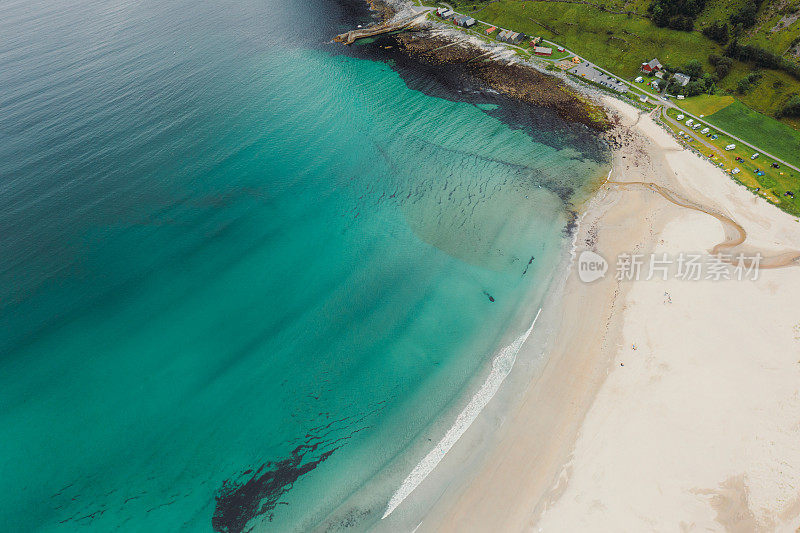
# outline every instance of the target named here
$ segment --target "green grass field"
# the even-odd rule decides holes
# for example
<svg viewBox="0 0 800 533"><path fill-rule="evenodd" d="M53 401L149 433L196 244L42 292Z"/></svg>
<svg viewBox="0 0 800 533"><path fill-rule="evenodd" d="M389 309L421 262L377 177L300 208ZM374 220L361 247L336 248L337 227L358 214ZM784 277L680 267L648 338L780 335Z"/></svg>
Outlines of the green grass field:
<svg viewBox="0 0 800 533"><path fill-rule="evenodd" d="M704 118L711 124L730 131L753 145L758 146L796 166L800 166L800 132L756 112L739 102L735 102Z"/></svg>
<svg viewBox="0 0 800 533"><path fill-rule="evenodd" d="M697 116L705 115L707 116L719 111L724 108L730 105L735 101L733 97L729 95L701 95L677 102L682 108Z"/></svg>

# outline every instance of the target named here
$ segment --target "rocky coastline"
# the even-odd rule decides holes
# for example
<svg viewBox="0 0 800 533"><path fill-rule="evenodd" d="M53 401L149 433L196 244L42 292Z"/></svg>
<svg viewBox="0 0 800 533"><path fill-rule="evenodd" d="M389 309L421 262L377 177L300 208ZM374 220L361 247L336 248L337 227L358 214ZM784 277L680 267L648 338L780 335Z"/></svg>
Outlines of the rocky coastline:
<svg viewBox="0 0 800 533"><path fill-rule="evenodd" d="M600 132L606 132L614 126L603 107L556 76L545 73L507 53L498 58L493 50L483 47L479 41L455 30L443 29L437 24L428 22L417 27L402 32L390 34L387 38L398 48L417 61L431 65L457 65L481 83L506 96L533 106L552 109L563 121L581 124ZM405 16L409 7L402 2L387 2L383 0L368 0L369 5L382 24L400 16Z"/></svg>

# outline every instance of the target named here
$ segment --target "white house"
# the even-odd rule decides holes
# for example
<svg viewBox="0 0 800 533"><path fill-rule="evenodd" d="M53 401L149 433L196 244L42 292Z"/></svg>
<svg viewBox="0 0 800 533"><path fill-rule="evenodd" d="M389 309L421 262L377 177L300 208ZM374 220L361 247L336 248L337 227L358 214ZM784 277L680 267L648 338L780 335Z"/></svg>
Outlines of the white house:
<svg viewBox="0 0 800 533"><path fill-rule="evenodd" d="M689 82L691 78L688 76L684 74L680 73L675 73L673 77L672 76L672 80L676 82L680 85L682 86L686 86Z"/></svg>

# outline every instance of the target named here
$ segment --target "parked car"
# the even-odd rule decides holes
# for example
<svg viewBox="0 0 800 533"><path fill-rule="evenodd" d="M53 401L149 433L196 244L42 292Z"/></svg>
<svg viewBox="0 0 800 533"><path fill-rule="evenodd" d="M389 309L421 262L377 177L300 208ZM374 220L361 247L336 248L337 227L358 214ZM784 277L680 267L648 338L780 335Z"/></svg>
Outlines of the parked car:
<svg viewBox="0 0 800 533"><path fill-rule="evenodd" d="M780 168L780 164L776 162L773 162L771 165L772 168L776 168L776 169Z"/></svg>
<svg viewBox="0 0 800 533"><path fill-rule="evenodd" d="M718 135L714 134L715 135L711 135L711 140L715 140L718 139Z"/></svg>
<svg viewBox="0 0 800 533"><path fill-rule="evenodd" d="M685 115L684 114L681 114L677 115L676 119L679 120L679 121L684 119Z"/></svg>
<svg viewBox="0 0 800 533"><path fill-rule="evenodd" d="M739 173L740 171L741 170L737 167L738 168L734 168L731 172L733 175L734 173L734 175Z"/></svg>
<svg viewBox="0 0 800 533"><path fill-rule="evenodd" d="M766 174L763 171L759 170L756 171L756 176L763 176Z"/></svg>
<svg viewBox="0 0 800 533"><path fill-rule="evenodd" d="M754 153L751 157L751 160L754 160L758 158L759 156L759 154L758 153Z"/></svg>
<svg viewBox="0 0 800 533"><path fill-rule="evenodd" d="M734 159L738 162L743 162L743 159L740 157L738 156Z"/></svg>

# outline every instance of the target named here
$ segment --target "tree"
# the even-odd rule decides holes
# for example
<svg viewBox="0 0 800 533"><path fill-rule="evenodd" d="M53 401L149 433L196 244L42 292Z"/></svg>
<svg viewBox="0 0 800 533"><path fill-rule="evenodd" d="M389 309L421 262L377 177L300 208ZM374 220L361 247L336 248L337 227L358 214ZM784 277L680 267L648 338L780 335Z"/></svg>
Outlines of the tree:
<svg viewBox="0 0 800 533"><path fill-rule="evenodd" d="M731 16L730 19L731 24L735 25L740 24L746 28L752 27L755 24L758 10L760 6L760 2L756 0L750 0Z"/></svg>
<svg viewBox="0 0 800 533"><path fill-rule="evenodd" d="M684 31L692 31L694 27L694 20L704 8L706 0L652 0L648 8L648 10L654 23L660 27L669 27L673 29Z"/></svg>
<svg viewBox="0 0 800 533"><path fill-rule="evenodd" d="M705 87L702 81L690 81L687 85L683 87L683 93L687 96L695 96L701 94L705 91Z"/></svg>
<svg viewBox="0 0 800 533"><path fill-rule="evenodd" d="M692 59L686 63L683 67L683 72L687 75L693 78L700 78L703 74L703 69L701 64L697 59Z"/></svg>
<svg viewBox="0 0 800 533"><path fill-rule="evenodd" d="M778 117L800 117L800 95L795 94L786 103L777 114Z"/></svg>
<svg viewBox="0 0 800 533"><path fill-rule="evenodd" d="M726 77L730 71L733 65L733 60L728 57L721 57L715 54L711 54L709 57L709 61L715 68L715 72L718 81Z"/></svg>
<svg viewBox="0 0 800 533"><path fill-rule="evenodd" d="M716 21L702 29L702 33L707 37L723 45L727 43L729 39L729 27L727 23L723 23L719 21Z"/></svg>

